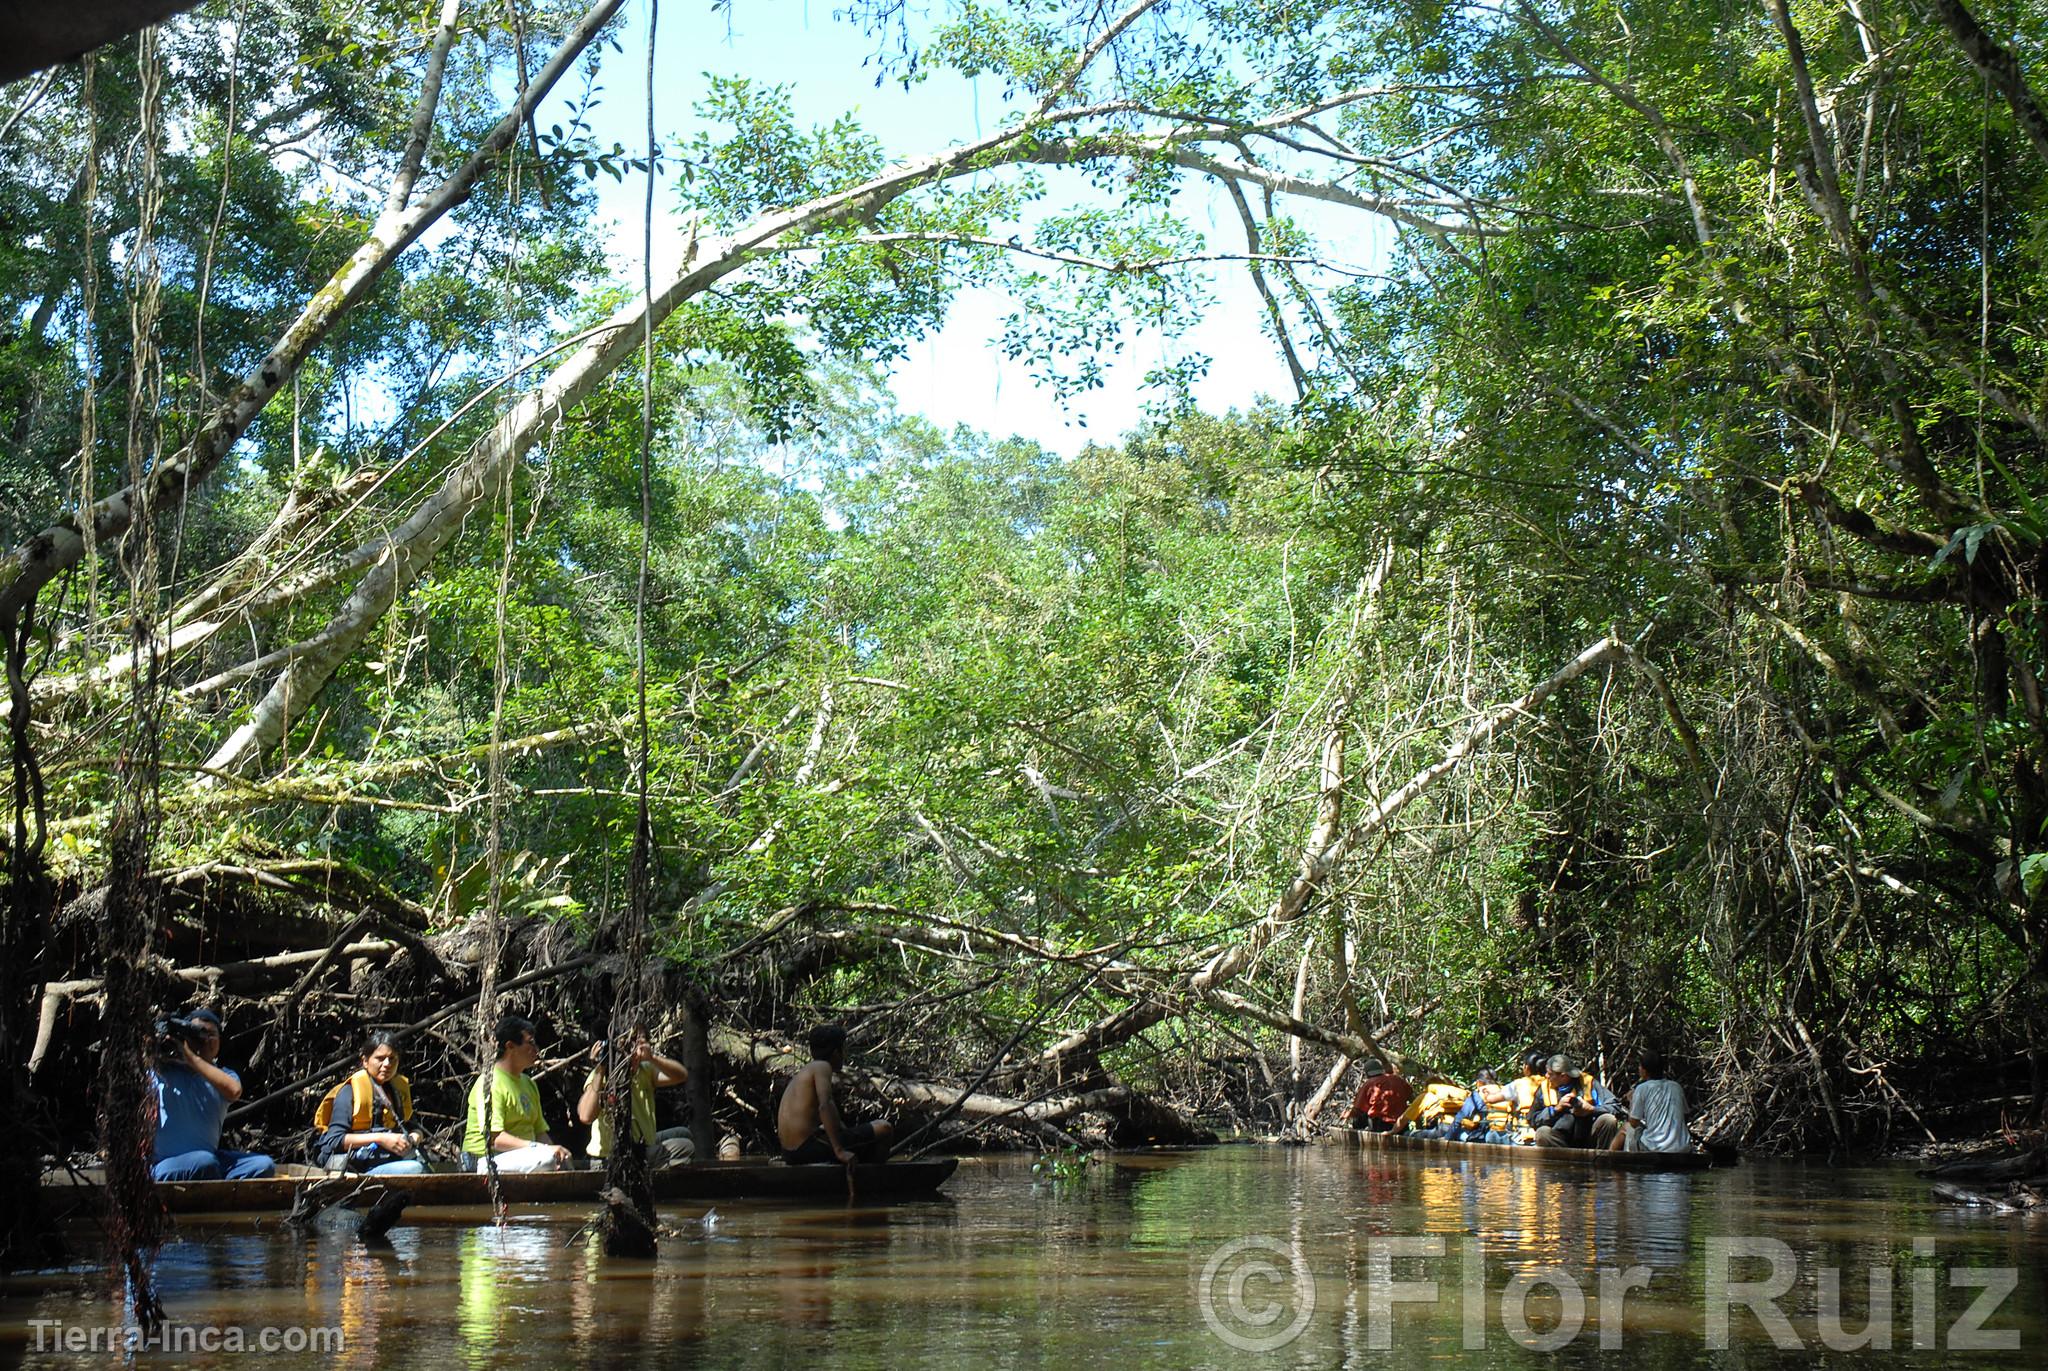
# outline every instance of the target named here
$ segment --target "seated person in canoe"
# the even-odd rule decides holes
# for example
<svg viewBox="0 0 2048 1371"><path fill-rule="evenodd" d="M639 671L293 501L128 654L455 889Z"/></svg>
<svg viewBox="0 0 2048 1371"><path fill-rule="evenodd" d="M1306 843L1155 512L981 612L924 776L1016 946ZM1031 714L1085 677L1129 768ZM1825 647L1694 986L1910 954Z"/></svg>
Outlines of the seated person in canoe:
<svg viewBox="0 0 2048 1371"><path fill-rule="evenodd" d="M869 1121L849 1127L842 1118L833 1099L834 1072L846 1063L846 1030L828 1023L812 1030L809 1041L813 1059L802 1068L784 1090L777 1111L777 1129L782 1158L788 1164L876 1162L886 1161L894 1127L886 1120Z"/></svg>
<svg viewBox="0 0 2048 1371"><path fill-rule="evenodd" d="M1535 1110L1529 1117L1537 1145L1562 1148L1610 1148L1619 1133L1620 1121L1614 1098L1589 1074L1578 1070L1566 1055L1560 1053L1548 1059L1546 1076Z"/></svg>
<svg viewBox="0 0 2048 1371"><path fill-rule="evenodd" d="M654 1090L684 1084L688 1078L687 1070L676 1060L655 1053L644 1025L636 1022L631 1029L631 1047L625 1054L625 1070L630 1072L632 1135L628 1146L639 1150L650 1166L661 1167L685 1161L693 1155L694 1143L690 1129L682 1126L657 1131ZM605 1097L610 1050L603 1039L592 1045L593 1066L587 1077L576 1107L577 1120L593 1127L586 1151L590 1158L607 1158L612 1144L612 1124Z"/></svg>
<svg viewBox="0 0 2048 1371"><path fill-rule="evenodd" d="M1507 1089L1499 1084L1495 1073L1489 1068L1482 1068L1477 1074L1467 1099L1453 1122L1451 1136L1463 1141L1505 1144L1514 1142L1514 1105Z"/></svg>
<svg viewBox="0 0 2048 1371"><path fill-rule="evenodd" d="M498 1057L492 1068L479 1077L469 1094L463 1151L481 1174L494 1166L500 1172L523 1173L565 1169L571 1158L567 1149L552 1142L547 1131L536 1083L525 1074L540 1059L534 1024L521 1016L507 1015L494 1028Z"/></svg>
<svg viewBox="0 0 2048 1371"><path fill-rule="evenodd" d="M1534 1131L1529 1121L1546 1089L1549 1054L1532 1050L1523 1057L1523 1072L1505 1087L1511 1107L1510 1134L1514 1143L1533 1143Z"/></svg>
<svg viewBox="0 0 2048 1371"><path fill-rule="evenodd" d="M1662 1051L1645 1051L1639 1063L1639 1081L1628 1096L1626 1126L1611 1145L1617 1150L1669 1152L1692 1151L1692 1141L1687 1122L1688 1112L1683 1087L1666 1075L1667 1061Z"/></svg>
<svg viewBox="0 0 2048 1371"><path fill-rule="evenodd" d="M238 1074L218 1063L223 1025L217 1012L204 1006L184 1016L166 1016L157 1022L152 1075L154 1126L152 1173L157 1182L260 1179L276 1174L272 1157L219 1146L228 1106L243 1094Z"/></svg>
<svg viewBox="0 0 2048 1371"><path fill-rule="evenodd" d="M1352 1128L1371 1132L1390 1132L1397 1127L1413 1096L1413 1089L1409 1082L1379 1059L1369 1059L1364 1065L1365 1077L1355 1095L1346 1119Z"/></svg>
<svg viewBox="0 0 2048 1371"><path fill-rule="evenodd" d="M390 1031L369 1030L359 1048L360 1068L328 1090L316 1109L313 1126L320 1131L314 1150L315 1162L330 1170L375 1175L411 1175L424 1173L425 1166L418 1148L409 1080L398 1072L399 1054Z"/></svg>

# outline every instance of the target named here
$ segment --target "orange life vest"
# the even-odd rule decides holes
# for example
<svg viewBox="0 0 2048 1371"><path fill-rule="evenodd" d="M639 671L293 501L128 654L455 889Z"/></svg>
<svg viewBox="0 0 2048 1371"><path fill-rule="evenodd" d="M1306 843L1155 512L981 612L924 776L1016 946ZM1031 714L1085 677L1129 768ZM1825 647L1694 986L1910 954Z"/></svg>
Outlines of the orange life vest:
<svg viewBox="0 0 2048 1371"><path fill-rule="evenodd" d="M351 1091L353 1111L349 1132L366 1132L374 1127L373 1114L376 1110L376 1096L371 1078L366 1070L359 1070L329 1090L316 1108L313 1127L324 1132L331 1126L334 1104L343 1085L347 1085ZM389 1122L394 1129L413 1116L409 1082L405 1076L395 1074L391 1083L400 1116Z"/></svg>

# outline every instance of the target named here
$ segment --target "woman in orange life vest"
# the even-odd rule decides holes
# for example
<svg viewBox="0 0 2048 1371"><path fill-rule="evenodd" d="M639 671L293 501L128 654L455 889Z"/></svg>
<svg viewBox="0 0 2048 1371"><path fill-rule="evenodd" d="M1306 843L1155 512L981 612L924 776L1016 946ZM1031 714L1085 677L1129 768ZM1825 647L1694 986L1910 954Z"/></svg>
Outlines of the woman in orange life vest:
<svg viewBox="0 0 2048 1371"><path fill-rule="evenodd" d="M373 1030L365 1034L360 1050L361 1068L331 1089L316 1110L315 1127L323 1130L314 1150L318 1161L330 1169L374 1175L420 1174L426 1170L414 1138L411 1094L408 1080L397 1072L398 1054L389 1031Z"/></svg>

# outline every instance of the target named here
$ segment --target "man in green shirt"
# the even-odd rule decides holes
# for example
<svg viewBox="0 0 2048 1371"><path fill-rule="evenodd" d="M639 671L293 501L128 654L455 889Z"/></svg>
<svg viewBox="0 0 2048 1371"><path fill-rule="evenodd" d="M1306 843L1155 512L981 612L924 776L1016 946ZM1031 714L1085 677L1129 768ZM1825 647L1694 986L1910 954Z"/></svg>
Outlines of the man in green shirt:
<svg viewBox="0 0 2048 1371"><path fill-rule="evenodd" d="M491 1154L500 1173L562 1170L570 1160L568 1149L552 1143L547 1132L536 1084L524 1074L540 1058L533 1023L521 1016L506 1015L495 1028L498 1057L492 1069L480 1077L470 1092L463 1148L480 1173L490 1168L485 1155ZM485 1125L488 1099L489 1130Z"/></svg>
<svg viewBox="0 0 2048 1371"><path fill-rule="evenodd" d="M654 1167L670 1165L689 1158L695 1149L692 1134L686 1126L657 1131L653 1090L683 1084L689 1078L686 1069L678 1062L654 1052L644 1027L635 1023L626 1067L631 1073L632 1142ZM591 1047L595 1064L587 1077L576 1110L579 1121L593 1126L587 1152L592 1159L608 1157L611 1145L611 1122L603 1100L607 1072L606 1045L602 1040Z"/></svg>

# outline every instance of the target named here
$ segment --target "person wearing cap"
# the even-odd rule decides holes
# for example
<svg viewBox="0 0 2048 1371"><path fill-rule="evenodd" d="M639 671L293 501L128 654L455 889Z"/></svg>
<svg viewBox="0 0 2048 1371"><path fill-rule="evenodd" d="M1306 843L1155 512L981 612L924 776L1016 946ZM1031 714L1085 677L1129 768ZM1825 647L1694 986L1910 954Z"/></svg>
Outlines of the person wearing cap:
<svg viewBox="0 0 2048 1371"><path fill-rule="evenodd" d="M1369 1059L1364 1065L1366 1077L1357 1090L1347 1118L1351 1128L1373 1132L1389 1132L1396 1128L1413 1096L1413 1088L1409 1082L1379 1059Z"/></svg>
<svg viewBox="0 0 2048 1371"><path fill-rule="evenodd" d="M1535 1110L1528 1118L1538 1145L1557 1148L1584 1148L1609 1149L1619 1135L1620 1121L1615 1100L1590 1073L1579 1071L1565 1054L1559 1054L1548 1059L1545 1085Z"/></svg>
<svg viewBox="0 0 2048 1371"><path fill-rule="evenodd" d="M218 1063L223 1024L217 1012L204 1006L184 1017L190 1031L175 1037L174 1047L160 1043L152 1075L155 1134L152 1155L152 1175L157 1182L258 1179L273 1176L277 1168L271 1156L220 1147L227 1108L243 1094L239 1075Z"/></svg>

